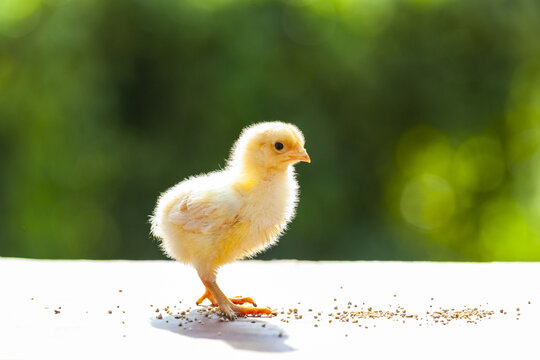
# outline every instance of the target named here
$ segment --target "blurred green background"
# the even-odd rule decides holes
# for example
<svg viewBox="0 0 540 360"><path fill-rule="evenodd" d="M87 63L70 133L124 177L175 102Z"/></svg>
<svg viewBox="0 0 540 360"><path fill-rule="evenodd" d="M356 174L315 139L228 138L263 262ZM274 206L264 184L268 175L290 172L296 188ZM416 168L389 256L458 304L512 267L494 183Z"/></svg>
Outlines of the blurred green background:
<svg viewBox="0 0 540 360"><path fill-rule="evenodd" d="M230 147L243 127L257 121L278 120L296 123L304 132L313 163L297 165L302 194L297 216L278 245L259 258L448 260L473 261L509 260L538 261L540 257L540 5L537 0L417 0L300 0L276 1L211 0L0 0L0 256L45 258L151 259L164 258L149 234L148 217L160 192L186 177L223 166Z"/></svg>

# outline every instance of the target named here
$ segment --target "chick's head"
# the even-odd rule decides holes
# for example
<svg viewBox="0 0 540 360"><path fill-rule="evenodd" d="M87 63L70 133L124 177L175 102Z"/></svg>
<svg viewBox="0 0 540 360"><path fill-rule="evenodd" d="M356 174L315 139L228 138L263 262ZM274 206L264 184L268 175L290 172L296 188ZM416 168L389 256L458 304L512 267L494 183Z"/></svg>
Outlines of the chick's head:
<svg viewBox="0 0 540 360"><path fill-rule="evenodd" d="M302 132L294 125L281 122L266 122L253 125L245 129L235 144L229 162L230 166L261 171L274 170L284 170L289 166L301 161L310 163L310 158L304 147L305 141Z"/></svg>

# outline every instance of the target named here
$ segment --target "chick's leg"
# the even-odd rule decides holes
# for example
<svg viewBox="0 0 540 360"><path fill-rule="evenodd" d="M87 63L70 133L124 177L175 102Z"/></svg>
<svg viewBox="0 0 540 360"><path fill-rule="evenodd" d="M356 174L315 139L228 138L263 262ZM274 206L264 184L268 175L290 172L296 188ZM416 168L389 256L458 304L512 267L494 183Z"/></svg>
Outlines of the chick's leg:
<svg viewBox="0 0 540 360"><path fill-rule="evenodd" d="M211 297L215 299L221 312L223 312L229 319L234 319L238 316L259 315L272 315L273 311L267 308L247 307L237 306L228 298L225 295L218 286L216 282L215 274L210 274L198 273L201 279L206 288L209 292ZM244 300L245 298L239 299Z"/></svg>

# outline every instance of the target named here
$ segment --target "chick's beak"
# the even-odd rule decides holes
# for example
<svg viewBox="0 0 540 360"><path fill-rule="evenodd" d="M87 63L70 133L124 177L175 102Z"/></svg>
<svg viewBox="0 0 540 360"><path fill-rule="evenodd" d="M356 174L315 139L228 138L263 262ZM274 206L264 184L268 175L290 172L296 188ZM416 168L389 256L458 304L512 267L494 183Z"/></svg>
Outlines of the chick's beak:
<svg viewBox="0 0 540 360"><path fill-rule="evenodd" d="M292 159L309 163L311 162L311 160L307 152L304 148L300 146L297 150L289 154L289 157Z"/></svg>

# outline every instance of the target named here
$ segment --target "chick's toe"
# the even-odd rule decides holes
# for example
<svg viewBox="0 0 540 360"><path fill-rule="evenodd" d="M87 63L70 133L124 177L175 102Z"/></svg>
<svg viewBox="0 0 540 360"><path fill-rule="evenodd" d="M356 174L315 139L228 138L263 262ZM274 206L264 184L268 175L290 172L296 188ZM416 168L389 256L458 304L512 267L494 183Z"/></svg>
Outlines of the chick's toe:
<svg viewBox="0 0 540 360"><path fill-rule="evenodd" d="M238 297L229 298L230 301L234 304L238 305L242 305L246 303L251 303L255 308L257 305L254 300L250 297L246 297L236 296Z"/></svg>

